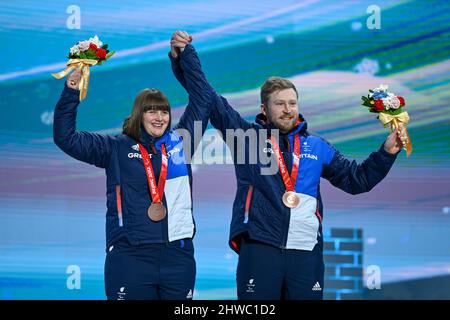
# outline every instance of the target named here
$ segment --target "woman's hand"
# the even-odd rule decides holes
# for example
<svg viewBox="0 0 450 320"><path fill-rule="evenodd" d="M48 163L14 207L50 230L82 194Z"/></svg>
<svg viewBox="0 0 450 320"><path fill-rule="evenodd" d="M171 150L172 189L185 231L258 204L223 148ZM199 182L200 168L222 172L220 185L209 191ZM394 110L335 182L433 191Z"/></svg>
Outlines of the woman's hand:
<svg viewBox="0 0 450 320"><path fill-rule="evenodd" d="M173 58L177 58L179 54L183 51L187 44L189 44L194 39L187 32L183 31L176 31L172 36L170 43L171 45L171 54Z"/></svg>
<svg viewBox="0 0 450 320"><path fill-rule="evenodd" d="M406 147L406 143L408 142L407 134L406 133L406 128L401 123L398 128L395 128L395 129L387 138L384 145L384 149L388 152L392 154L394 154L398 153L401 149Z"/></svg>
<svg viewBox="0 0 450 320"><path fill-rule="evenodd" d="M81 78L81 72L79 69L75 69L67 78L67 80L66 82L68 87L74 89L79 90L79 85Z"/></svg>

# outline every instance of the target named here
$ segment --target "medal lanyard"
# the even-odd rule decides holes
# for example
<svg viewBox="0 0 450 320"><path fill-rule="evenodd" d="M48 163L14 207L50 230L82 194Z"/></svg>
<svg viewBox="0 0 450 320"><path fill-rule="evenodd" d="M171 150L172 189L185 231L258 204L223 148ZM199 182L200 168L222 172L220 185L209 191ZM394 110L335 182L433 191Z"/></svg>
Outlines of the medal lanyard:
<svg viewBox="0 0 450 320"><path fill-rule="evenodd" d="M139 143L139 148L142 156L146 174L152 202L157 203L162 203L164 193L164 189L167 176L168 161L166 149L164 144L161 145L162 153L162 162L158 185L156 185L156 181L154 172L150 158L148 153L145 147Z"/></svg>
<svg viewBox="0 0 450 320"><path fill-rule="evenodd" d="M276 140L272 135L270 139L272 143L272 148L274 152L279 168L281 176L282 176L286 191L294 191L295 187L295 183L298 175L300 158L300 138L298 132L294 137L294 145L293 164L291 174L291 176L289 176L286 164L282 155L278 144Z"/></svg>

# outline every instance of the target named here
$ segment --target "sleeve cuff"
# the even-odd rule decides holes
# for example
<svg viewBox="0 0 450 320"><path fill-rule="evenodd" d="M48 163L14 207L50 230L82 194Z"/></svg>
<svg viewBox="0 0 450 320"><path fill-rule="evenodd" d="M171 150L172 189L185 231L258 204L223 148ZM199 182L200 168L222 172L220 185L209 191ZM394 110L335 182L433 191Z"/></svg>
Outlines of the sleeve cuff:
<svg viewBox="0 0 450 320"><path fill-rule="evenodd" d="M172 63L178 63L180 62L180 58L184 56L189 55L196 52L193 46L189 44L188 43L182 53L181 51L180 54L175 58L172 56L170 51L169 50L168 55Z"/></svg>
<svg viewBox="0 0 450 320"><path fill-rule="evenodd" d="M179 58L186 58L187 56L191 56L196 54L195 48L190 44L188 44L183 51L183 52L180 53Z"/></svg>
<svg viewBox="0 0 450 320"><path fill-rule="evenodd" d="M171 62L174 63L178 63L179 61L179 56L176 58L173 57L170 51L168 52L168 56Z"/></svg>
<svg viewBox="0 0 450 320"><path fill-rule="evenodd" d="M64 82L64 88L62 93L61 96L65 98L74 98L79 99L79 97L80 91L77 89L75 89L68 87L66 82Z"/></svg>
<svg viewBox="0 0 450 320"><path fill-rule="evenodd" d="M388 152L384 149L384 141L379 150L379 151L383 156L390 159L394 159L395 160L397 156L401 151L401 150L395 154L392 154Z"/></svg>

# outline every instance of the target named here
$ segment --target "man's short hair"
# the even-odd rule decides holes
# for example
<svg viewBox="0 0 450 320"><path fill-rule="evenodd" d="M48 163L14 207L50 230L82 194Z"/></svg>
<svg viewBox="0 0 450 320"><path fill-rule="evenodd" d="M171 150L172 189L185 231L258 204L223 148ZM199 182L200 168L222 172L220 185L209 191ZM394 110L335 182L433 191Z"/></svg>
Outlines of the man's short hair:
<svg viewBox="0 0 450 320"><path fill-rule="evenodd" d="M293 89L296 93L298 99L298 92L295 86L292 82L287 79L280 77L269 77L264 83L261 88L261 93L260 91L261 99L261 103L265 105L267 105L269 100L270 94L276 91L287 89Z"/></svg>

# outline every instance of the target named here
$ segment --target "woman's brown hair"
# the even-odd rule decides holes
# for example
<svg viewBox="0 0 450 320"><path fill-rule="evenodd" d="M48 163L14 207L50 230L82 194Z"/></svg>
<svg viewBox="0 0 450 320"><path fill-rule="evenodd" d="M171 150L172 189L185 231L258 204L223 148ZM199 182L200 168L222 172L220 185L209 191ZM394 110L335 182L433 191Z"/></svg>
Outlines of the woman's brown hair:
<svg viewBox="0 0 450 320"><path fill-rule="evenodd" d="M123 128L123 133L136 140L139 141L141 136L141 127L143 114L147 111L152 110L159 110L168 111L170 116L170 105L168 100L166 96L160 90L151 88L153 89L145 89L140 92L136 97L134 103L131 115L127 117L124 121ZM168 128L170 128L170 120L169 124Z"/></svg>

